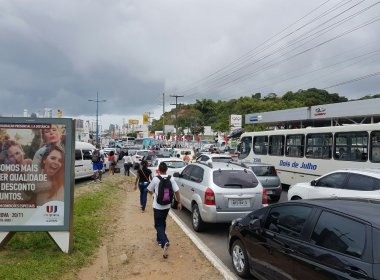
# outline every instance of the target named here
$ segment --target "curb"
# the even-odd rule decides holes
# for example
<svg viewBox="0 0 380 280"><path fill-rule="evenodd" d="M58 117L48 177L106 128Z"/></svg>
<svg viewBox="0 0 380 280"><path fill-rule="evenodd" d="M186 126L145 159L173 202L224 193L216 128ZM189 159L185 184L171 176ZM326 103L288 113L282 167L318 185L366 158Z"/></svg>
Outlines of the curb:
<svg viewBox="0 0 380 280"><path fill-rule="evenodd" d="M238 279L223 263L201 240L185 225L173 211L169 211L169 215L192 241L204 255L212 264L224 277L224 279L229 280L238 280Z"/></svg>

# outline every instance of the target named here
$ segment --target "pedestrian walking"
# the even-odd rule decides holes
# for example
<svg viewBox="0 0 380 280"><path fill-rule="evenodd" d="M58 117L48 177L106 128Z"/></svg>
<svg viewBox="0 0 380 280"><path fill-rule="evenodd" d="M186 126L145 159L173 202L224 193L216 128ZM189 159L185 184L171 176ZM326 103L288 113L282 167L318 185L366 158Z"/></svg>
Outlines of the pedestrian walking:
<svg viewBox="0 0 380 280"><path fill-rule="evenodd" d="M93 173L94 171L93 178L94 182L98 181L97 180L101 181L102 177L103 168L104 156L103 152L100 149L100 145L98 144L96 144L96 148L92 153Z"/></svg>
<svg viewBox="0 0 380 280"><path fill-rule="evenodd" d="M178 204L177 208L180 210L182 209L181 201L180 197L179 188L175 181L173 177L165 175L168 168L165 162L161 162L158 167L160 175L153 178L147 189L150 194L153 195L154 224L156 231L156 239L157 243L163 250L163 257L166 258L168 257L168 251L170 243L168 237L166 233L166 221L171 205L170 203L173 198L172 196L175 195L175 198ZM168 200L168 202L164 202L165 194L171 194L171 196Z"/></svg>
<svg viewBox="0 0 380 280"><path fill-rule="evenodd" d="M136 191L138 185L140 192L140 201L141 211L144 212L146 207L147 199L147 188L152 179L152 171L146 166L148 166L147 161L143 160L142 159L141 164L141 165L137 172L135 183L135 189Z"/></svg>
<svg viewBox="0 0 380 280"><path fill-rule="evenodd" d="M124 165L124 173L125 177L126 175L130 176L130 168L132 167L133 163L132 157L128 154L128 150L123 157Z"/></svg>
<svg viewBox="0 0 380 280"><path fill-rule="evenodd" d="M116 155L115 157L115 153L112 149L109 154L108 159L110 166L109 165L110 169L110 173L111 172L113 176L115 172L115 168L117 164Z"/></svg>
<svg viewBox="0 0 380 280"><path fill-rule="evenodd" d="M184 162L189 163L191 159L189 155L190 153L187 151L186 151L184 156L183 159Z"/></svg>

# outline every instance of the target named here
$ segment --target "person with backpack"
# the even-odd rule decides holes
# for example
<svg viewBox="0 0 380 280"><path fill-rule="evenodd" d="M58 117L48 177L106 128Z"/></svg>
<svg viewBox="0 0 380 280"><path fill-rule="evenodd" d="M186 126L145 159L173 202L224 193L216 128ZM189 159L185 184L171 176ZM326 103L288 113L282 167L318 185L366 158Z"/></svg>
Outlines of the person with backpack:
<svg viewBox="0 0 380 280"><path fill-rule="evenodd" d="M100 182L102 178L103 166L104 156L101 151L100 149L100 145L98 144L97 143L96 148L92 153L92 157L93 169L94 172L93 177L94 182L96 182L97 178Z"/></svg>
<svg viewBox="0 0 380 280"><path fill-rule="evenodd" d="M143 160L141 162L141 166L137 171L137 173L135 183L135 190L137 189L137 185L139 186L140 194L140 201L141 211L144 212L146 207L147 199L147 188L149 184L152 180L152 171L148 168L148 164L147 161Z"/></svg>
<svg viewBox="0 0 380 280"><path fill-rule="evenodd" d="M172 176L167 176L166 173L168 168L165 162L161 162L158 168L160 173L161 174L153 178L147 189L150 194L153 195L154 224L156 231L156 237L157 243L163 250L163 257L166 258L168 257L168 249L170 244L168 237L166 233L166 219L170 209L174 195L177 202L177 209L181 210L182 208L179 190L179 188Z"/></svg>

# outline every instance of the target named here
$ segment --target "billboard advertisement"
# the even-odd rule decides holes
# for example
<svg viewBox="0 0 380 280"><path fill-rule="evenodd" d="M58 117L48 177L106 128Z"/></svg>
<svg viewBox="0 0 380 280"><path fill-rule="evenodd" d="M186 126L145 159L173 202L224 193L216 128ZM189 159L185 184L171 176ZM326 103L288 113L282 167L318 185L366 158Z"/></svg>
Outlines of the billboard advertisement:
<svg viewBox="0 0 380 280"><path fill-rule="evenodd" d="M242 115L230 115L230 129L231 131L235 129L243 127L242 126Z"/></svg>
<svg viewBox="0 0 380 280"><path fill-rule="evenodd" d="M128 124L134 125L138 125L139 124L139 120L133 119L129 119L128 122Z"/></svg>
<svg viewBox="0 0 380 280"><path fill-rule="evenodd" d="M68 230L72 204L74 180L73 175L74 125L74 121L70 119L58 118L35 119L29 118L0 118L0 231L47 230L55 231Z"/></svg>

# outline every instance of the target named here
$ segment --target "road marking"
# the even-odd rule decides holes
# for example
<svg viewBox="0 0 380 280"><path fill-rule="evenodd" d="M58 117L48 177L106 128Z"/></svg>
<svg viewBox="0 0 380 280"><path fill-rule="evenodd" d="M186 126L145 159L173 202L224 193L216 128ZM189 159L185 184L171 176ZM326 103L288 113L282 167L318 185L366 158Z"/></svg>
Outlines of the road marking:
<svg viewBox="0 0 380 280"><path fill-rule="evenodd" d="M224 279L229 280L238 280L238 279L223 263L201 240L185 225L173 211L169 211L169 214L171 217L179 226L184 232L192 241L205 256L224 277Z"/></svg>

